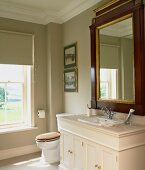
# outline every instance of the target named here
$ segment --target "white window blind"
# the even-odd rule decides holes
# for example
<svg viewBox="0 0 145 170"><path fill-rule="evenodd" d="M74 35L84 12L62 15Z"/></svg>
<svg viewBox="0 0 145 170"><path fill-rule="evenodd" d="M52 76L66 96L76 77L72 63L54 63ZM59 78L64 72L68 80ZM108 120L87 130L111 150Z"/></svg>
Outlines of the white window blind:
<svg viewBox="0 0 145 170"><path fill-rule="evenodd" d="M118 69L120 62L120 50L119 46L112 45L106 44L101 44L100 49L100 57L101 55L100 62L100 67L103 68L114 69Z"/></svg>
<svg viewBox="0 0 145 170"><path fill-rule="evenodd" d="M12 64L29 65L33 65L33 57L34 51L33 53L34 47L34 36L31 34L27 34L23 33L15 32L0 30L0 64Z"/></svg>

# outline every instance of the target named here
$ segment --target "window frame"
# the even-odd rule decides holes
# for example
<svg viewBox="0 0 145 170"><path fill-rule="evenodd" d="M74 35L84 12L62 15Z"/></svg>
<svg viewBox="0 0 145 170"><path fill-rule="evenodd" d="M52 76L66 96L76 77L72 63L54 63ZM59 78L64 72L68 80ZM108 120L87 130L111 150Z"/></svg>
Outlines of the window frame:
<svg viewBox="0 0 145 170"><path fill-rule="evenodd" d="M27 127L25 128L32 127L34 124L34 119L32 119L33 113L32 115L33 111L33 94L32 96L33 92L32 79L32 70L33 66L27 65L20 65L23 66L23 71L24 81L22 82L11 81L5 82L6 84L11 83L21 83L22 85L22 98L23 102L22 100L23 105L22 118L19 122L13 122L9 124L8 125L8 121L7 120L7 124L0 124L0 129L4 129L6 130L12 127L22 128L23 127ZM2 82L0 81L0 83L4 83ZM29 105L28 107L28 103L29 101Z"/></svg>
<svg viewBox="0 0 145 170"><path fill-rule="evenodd" d="M118 99L119 88L118 85L117 81L118 79L118 69L111 69L101 68L100 71L100 75L101 73L101 69L105 71L107 73L106 80L101 80L100 78L100 95L101 93L101 84L107 84L108 88L106 94L107 94L106 97L99 96L102 98L100 99L106 99L106 98L114 100L115 99L115 100ZM112 93L113 95L112 90L113 89L114 91L112 83L112 72L113 74L112 70L116 72L114 72L115 74L115 95L116 93L115 97L116 98L112 98Z"/></svg>

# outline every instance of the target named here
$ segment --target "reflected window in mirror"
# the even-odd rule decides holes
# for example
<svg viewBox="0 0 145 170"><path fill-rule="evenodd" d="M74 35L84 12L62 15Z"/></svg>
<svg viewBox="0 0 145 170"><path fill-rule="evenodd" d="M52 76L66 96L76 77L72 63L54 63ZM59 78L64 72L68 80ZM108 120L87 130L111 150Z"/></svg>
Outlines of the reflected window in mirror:
<svg viewBox="0 0 145 170"><path fill-rule="evenodd" d="M117 81L118 77L118 69L108 69L100 68L100 95L102 99L118 99L118 85Z"/></svg>
<svg viewBox="0 0 145 170"><path fill-rule="evenodd" d="M98 46L98 58L97 62L99 63L98 78L98 82L99 86L98 91L99 97L98 95L98 100L116 100L123 101L134 102L135 98L134 79L134 52L133 45L134 47L133 40L133 24L132 17L133 16L129 15L122 18L116 19L118 20L113 21L113 23L108 23L97 28L98 36L98 40L96 41Z"/></svg>

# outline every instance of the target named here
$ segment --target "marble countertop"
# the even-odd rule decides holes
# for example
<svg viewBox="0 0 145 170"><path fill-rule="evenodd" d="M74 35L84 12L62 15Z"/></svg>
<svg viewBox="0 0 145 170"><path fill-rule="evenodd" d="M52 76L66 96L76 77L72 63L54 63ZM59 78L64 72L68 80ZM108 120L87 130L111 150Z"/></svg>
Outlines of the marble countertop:
<svg viewBox="0 0 145 170"><path fill-rule="evenodd" d="M145 133L145 125L135 124L135 123L127 125L123 124L116 125L107 127L103 126L100 126L88 124L87 123L78 121L78 119L88 117L84 114L77 115L71 114L61 114L57 116L57 117L66 121L70 121L79 125L88 127L92 128L97 131L103 131L101 132L112 134L113 136L120 137L131 135L137 133Z"/></svg>

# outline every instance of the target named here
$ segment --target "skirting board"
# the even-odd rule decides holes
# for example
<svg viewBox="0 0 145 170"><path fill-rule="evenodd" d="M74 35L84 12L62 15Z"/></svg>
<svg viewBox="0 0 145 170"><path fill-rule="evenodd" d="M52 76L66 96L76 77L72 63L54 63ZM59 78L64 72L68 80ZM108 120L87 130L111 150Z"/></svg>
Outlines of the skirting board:
<svg viewBox="0 0 145 170"><path fill-rule="evenodd" d="M40 150L35 143L34 145L30 145L21 147L13 148L5 150L0 150L0 160L11 158L18 156L24 155L32 153L39 152Z"/></svg>

